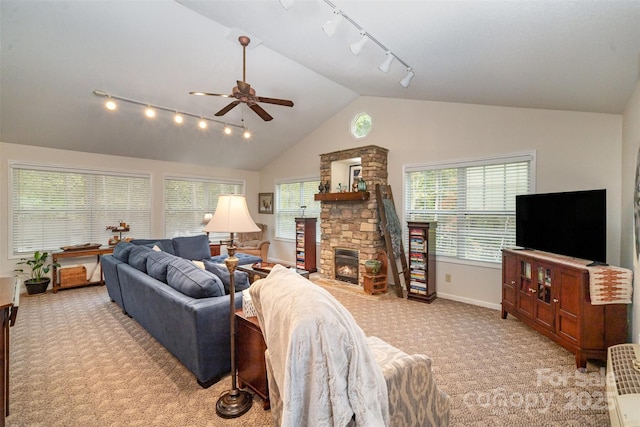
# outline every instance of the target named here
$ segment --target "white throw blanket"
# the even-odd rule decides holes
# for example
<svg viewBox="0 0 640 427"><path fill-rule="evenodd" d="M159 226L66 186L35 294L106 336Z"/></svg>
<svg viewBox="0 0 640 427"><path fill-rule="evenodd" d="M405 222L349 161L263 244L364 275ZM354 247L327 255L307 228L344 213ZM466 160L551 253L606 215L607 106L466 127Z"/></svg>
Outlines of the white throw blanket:
<svg viewBox="0 0 640 427"><path fill-rule="evenodd" d="M266 278L255 282L249 289L270 355L273 377L282 399L281 427L315 426L330 426L343 427L350 423L355 414L355 425L365 427L385 426L389 424L389 414L387 390L384 377L369 348L364 333L347 310L329 293L293 271L277 265Z"/></svg>

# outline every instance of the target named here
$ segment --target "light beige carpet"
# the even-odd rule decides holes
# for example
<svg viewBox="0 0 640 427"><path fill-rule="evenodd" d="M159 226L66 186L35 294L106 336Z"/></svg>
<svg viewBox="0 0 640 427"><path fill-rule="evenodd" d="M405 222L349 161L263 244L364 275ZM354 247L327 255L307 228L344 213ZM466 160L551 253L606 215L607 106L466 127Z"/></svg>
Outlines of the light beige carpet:
<svg viewBox="0 0 640 427"><path fill-rule="evenodd" d="M105 287L87 287L22 298L17 323L11 330L11 405L7 426L272 426L270 411L264 411L257 395L250 412L234 420L220 419L215 413L215 400L231 386L229 376L208 389L202 389L188 370L140 327L136 321L125 316L115 304L110 302ZM325 284L326 288L350 310L367 335L375 335L409 353L423 353L431 356L437 384L452 397L451 426L609 426L604 395L604 378L598 366L589 363L587 374L576 372L573 355L514 319L501 320L500 312L441 299L430 305L398 298L393 294L370 297L354 285Z"/></svg>

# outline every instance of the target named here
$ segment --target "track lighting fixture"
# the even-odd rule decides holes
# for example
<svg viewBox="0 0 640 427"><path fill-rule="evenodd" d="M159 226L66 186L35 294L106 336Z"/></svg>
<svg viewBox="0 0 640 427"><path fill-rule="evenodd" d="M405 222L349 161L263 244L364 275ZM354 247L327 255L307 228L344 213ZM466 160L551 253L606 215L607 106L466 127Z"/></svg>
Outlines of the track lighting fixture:
<svg viewBox="0 0 640 427"><path fill-rule="evenodd" d="M401 85L406 88L409 86L411 81L415 74L412 68L407 68L407 75L400 81L400 85Z"/></svg>
<svg viewBox="0 0 640 427"><path fill-rule="evenodd" d="M350 48L351 52L355 55L359 55L362 50L363 47L369 39L366 32L362 31L360 33L361 38L358 41L351 43Z"/></svg>
<svg viewBox="0 0 640 427"><path fill-rule="evenodd" d="M211 118L166 107L151 104L115 95L109 94L102 90L94 89L93 94L99 97L103 97L107 99L104 105L110 112L118 108L115 100L121 101L145 107L144 113L146 117L153 118L157 115L157 111L164 111L172 113L174 122L178 125L184 124L185 117L190 117L198 119L198 127L203 130L207 129L209 122L218 123L224 127L223 130L226 135L231 135L233 126L240 129L246 129L244 125L238 125L224 122Z"/></svg>
<svg viewBox="0 0 640 427"><path fill-rule="evenodd" d="M105 106L108 110L112 111L117 109L117 104L109 96L109 99L105 102Z"/></svg>
<svg viewBox="0 0 640 427"><path fill-rule="evenodd" d="M251 132L247 129L245 128L243 133L243 137L246 139L250 139L251 137Z"/></svg>
<svg viewBox="0 0 640 427"><path fill-rule="evenodd" d="M378 67L379 69L380 70L386 73L390 72L390 68L392 63L395 58L391 52L389 51L385 52L386 57L385 61Z"/></svg>
<svg viewBox="0 0 640 427"><path fill-rule="evenodd" d="M330 37L334 35L336 31L338 26L343 19L343 15L339 9L334 9L333 14L334 14L334 18L324 24L322 28L325 33Z"/></svg>

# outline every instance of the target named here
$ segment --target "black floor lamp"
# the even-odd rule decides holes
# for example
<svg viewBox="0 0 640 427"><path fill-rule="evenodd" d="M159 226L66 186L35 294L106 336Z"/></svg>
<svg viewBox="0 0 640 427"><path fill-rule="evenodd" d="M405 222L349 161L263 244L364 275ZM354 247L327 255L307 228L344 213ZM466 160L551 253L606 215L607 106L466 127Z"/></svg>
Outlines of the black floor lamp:
<svg viewBox="0 0 640 427"><path fill-rule="evenodd" d="M238 389L236 381L235 344L235 291L234 274L239 260L235 256L234 233L255 232L260 230L249 214L244 195L220 195L217 206L213 217L204 228L204 232L230 232L230 239L226 241L220 241L221 244L227 245L228 257L225 261L230 277L229 291L230 295L230 309L231 361L232 388L221 396L216 403L216 411L219 416L225 418L233 418L241 416L252 407L252 395L245 391Z"/></svg>

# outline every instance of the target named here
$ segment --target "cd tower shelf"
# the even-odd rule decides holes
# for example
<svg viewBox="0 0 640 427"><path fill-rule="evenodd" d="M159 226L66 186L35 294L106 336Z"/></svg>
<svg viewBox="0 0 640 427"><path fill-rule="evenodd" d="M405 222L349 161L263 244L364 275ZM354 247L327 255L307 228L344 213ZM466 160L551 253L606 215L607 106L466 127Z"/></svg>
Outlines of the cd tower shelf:
<svg viewBox="0 0 640 427"><path fill-rule="evenodd" d="M436 222L408 222L409 238L409 248L408 257L410 273L410 281L407 290L407 299L414 300L430 303L436 299L435 266Z"/></svg>
<svg viewBox="0 0 640 427"><path fill-rule="evenodd" d="M317 271L316 264L316 226L317 218L295 218L296 224L296 268L299 269L305 270L312 273Z"/></svg>

